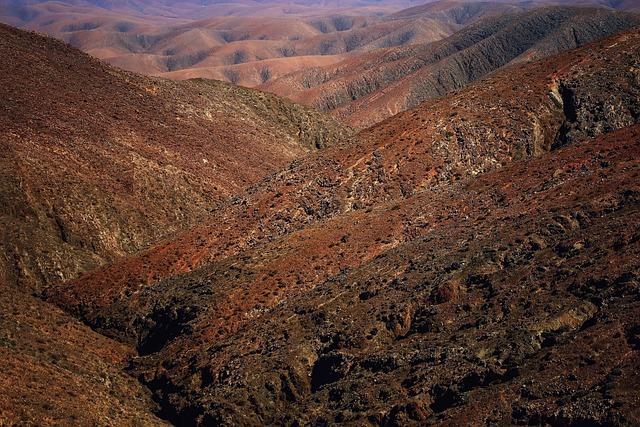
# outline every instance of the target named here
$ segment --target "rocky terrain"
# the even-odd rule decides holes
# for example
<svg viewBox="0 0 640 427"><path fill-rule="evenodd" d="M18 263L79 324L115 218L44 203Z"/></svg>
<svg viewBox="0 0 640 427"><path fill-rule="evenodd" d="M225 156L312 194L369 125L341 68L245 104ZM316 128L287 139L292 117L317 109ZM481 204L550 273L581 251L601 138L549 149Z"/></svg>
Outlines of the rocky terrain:
<svg viewBox="0 0 640 427"><path fill-rule="evenodd" d="M159 426L168 424L154 414L159 408L152 400L149 392L132 377L123 371L136 352L131 348L104 337L52 305L44 303L26 292L3 282L0 286L0 384L2 391L0 398L0 425L84 425L117 426L130 425Z"/></svg>
<svg viewBox="0 0 640 427"><path fill-rule="evenodd" d="M295 162L220 207L215 217L154 247L75 280L47 288L46 297L102 333L135 347L140 354L129 369L152 391L163 418L180 425L332 424L348 423L381 425L436 424L635 425L639 421L638 368L638 220L640 32L634 30L534 63L515 64L446 97L433 100L372 127L349 140Z"/></svg>
<svg viewBox="0 0 640 427"><path fill-rule="evenodd" d="M422 194L400 205L382 206L368 214L354 214L292 236L288 241L218 263L215 267L160 284L143 294L148 314L132 323L143 331L139 348L143 355L134 368L165 408L161 415L180 425L201 424L239 425L352 422L373 424L444 423L572 424L577 423L636 425L638 421L638 287L637 164L639 133L637 127L488 175L468 185ZM286 271L286 254L310 250L304 261L316 262L306 270ZM318 271L334 270L334 277L318 284L294 283L296 273L313 278L312 267ZM360 267L339 272L332 262ZM285 297L278 293L289 286L297 290ZM249 298L255 298L258 306L242 305ZM273 273L259 269L265 261ZM253 286L239 287L242 282L253 282ZM531 180L531 168L540 174ZM369 261L359 264L358 255ZM462 190L469 198L460 200Z"/></svg>
<svg viewBox="0 0 640 427"><path fill-rule="evenodd" d="M549 8L495 18L490 10L451 1L397 12L466 28L441 42L383 50L409 64L424 64L416 70L427 83L416 106L358 132L324 114L265 93L203 78L178 82L115 69L55 39L0 24L0 238L0 425L525 425L640 425L640 29L636 15L595 9ZM471 73L458 85L428 80L453 63ZM173 9L170 2L108 3L111 12L126 7ZM348 104L371 115L368 93ZM338 33L341 23L331 20L317 25ZM384 22L368 16L361 28ZM401 84L384 88L404 96ZM362 72L374 76L380 66Z"/></svg>
<svg viewBox="0 0 640 427"><path fill-rule="evenodd" d="M298 158L350 136L350 130L319 113L266 94L212 81L174 82L143 77L114 69L63 43L0 24L1 79L0 152L0 366L0 425L164 425L148 390L123 370L137 352L131 347L104 337L59 309L36 298L42 287L53 282L73 278L95 267L141 249L212 214L233 195Z"/></svg>
<svg viewBox="0 0 640 427"><path fill-rule="evenodd" d="M366 127L407 109L412 108L427 100L443 95L506 65L539 59L590 42L639 23L638 15L609 11L601 9L550 7L522 13L514 16L506 15L485 19L441 41L375 51L322 67L306 69L266 83L261 88L330 113L356 127Z"/></svg>

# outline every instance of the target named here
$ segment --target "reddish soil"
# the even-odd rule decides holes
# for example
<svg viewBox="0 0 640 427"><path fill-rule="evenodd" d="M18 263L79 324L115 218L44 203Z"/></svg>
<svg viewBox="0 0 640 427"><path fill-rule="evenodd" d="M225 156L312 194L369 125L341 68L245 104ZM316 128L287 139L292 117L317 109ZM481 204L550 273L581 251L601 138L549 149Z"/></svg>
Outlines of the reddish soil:
<svg viewBox="0 0 640 427"><path fill-rule="evenodd" d="M512 64L443 97L425 102L355 135L328 117L264 93L208 81L175 82L144 77L111 68L57 41L0 25L2 115L0 207L1 234L0 295L0 424L154 425L169 422L179 425L482 425L637 425L640 421L640 113L640 30L636 28L537 62Z"/></svg>
<svg viewBox="0 0 640 427"><path fill-rule="evenodd" d="M151 399L150 393L131 376L123 372L131 357L136 354L134 350L97 333L57 308L19 290L14 287L0 284L0 370L0 425L99 425L110 426L135 425L167 425L153 413L158 408Z"/></svg>
<svg viewBox="0 0 640 427"><path fill-rule="evenodd" d="M117 321L124 312L142 332L139 348L145 356L136 369L155 392L170 419L178 423L267 424L332 422L481 424L493 422L535 424L608 423L633 425L638 422L638 335L640 254L638 221L640 161L640 130L637 126L596 140L577 144L460 185L427 192L373 210L350 213L212 265L192 274L160 283L105 314L105 321Z"/></svg>

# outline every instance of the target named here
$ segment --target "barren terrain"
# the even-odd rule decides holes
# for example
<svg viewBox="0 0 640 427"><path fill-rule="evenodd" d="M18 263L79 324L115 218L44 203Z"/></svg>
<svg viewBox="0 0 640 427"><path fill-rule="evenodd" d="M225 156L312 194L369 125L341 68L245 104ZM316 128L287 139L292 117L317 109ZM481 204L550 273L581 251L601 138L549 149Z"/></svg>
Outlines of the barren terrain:
<svg viewBox="0 0 640 427"><path fill-rule="evenodd" d="M55 36L92 55L124 69L144 74L179 79L200 77L221 80L250 87L255 87L295 72L306 72L321 67L331 67L345 60L359 62L372 60L365 54L387 48L420 45L440 40L469 25L483 19L523 11L543 5L562 4L596 5L619 10L633 10L635 6L622 2L609 3L605 1L513 2L444 0L423 4L414 1L284 2L273 0L263 2L239 1L207 3L188 0L178 3L155 1L119 2L64 1L60 2L3 0L0 4L0 21ZM315 99L297 96L298 100L311 104L317 103ZM577 45L592 39L581 34ZM355 73L364 71L356 65L349 65Z"/></svg>
<svg viewBox="0 0 640 427"><path fill-rule="evenodd" d="M334 19L311 25L317 3L294 5L298 27L283 27L281 15L258 18L270 34L307 34L294 42L305 47L315 28L338 47L332 54L311 56L339 63L316 63L320 70L351 64L329 79L341 90L359 77L371 83L345 102L325 85L321 92L337 102L324 110L366 129L357 131L327 114L260 91L212 80L175 81L117 69L59 40L0 24L0 231L0 425L481 425L634 426L640 424L640 32L636 15L606 9L554 7L523 11L503 10L494 3L477 8L451 2L353 17L350 30ZM254 31L256 2L226 4L235 16L205 18L192 28L196 7L145 1L101 4L108 13L136 15L140 25L153 25L160 12L185 34L200 32L204 44L221 31ZM378 29L403 16L436 21L458 32L441 40L379 49L363 36L362 53L341 52L344 35ZM414 100L378 116L377 85L386 96ZM252 61L227 66L248 77ZM30 8L66 8L70 5L33 2ZM361 69L358 56L383 60ZM385 7L364 2L343 3L342 7ZM264 61L286 73L287 65L274 58ZM71 6L94 11L96 4L79 2ZM171 47L188 49L200 46L189 42ZM241 42L261 39L259 30Z"/></svg>
<svg viewBox="0 0 640 427"><path fill-rule="evenodd" d="M46 292L48 297L105 334L136 346L143 356L133 368L164 408L162 415L177 423L259 424L263 423L365 421L375 424L414 422L578 422L637 421L635 319L638 258L634 244L639 141L637 124L639 85L637 63L640 35L636 30L536 64L516 65L453 94L394 117L362 133L349 142L325 149L258 184L199 226L170 241ZM545 401L555 387L575 398L565 401ZM510 396L491 412L478 409L492 406L474 402ZM560 379L552 374L566 363L573 369ZM615 391L617 398L591 390L598 385ZM551 360L549 376L538 379L536 373ZM583 365L568 356L579 353L593 361ZM596 337L617 350L602 354ZM604 277L588 283L575 277L579 268L585 278ZM533 394L520 394L524 386L531 387L541 381ZM600 298L614 298L604 306ZM612 377L610 365L620 370Z"/></svg>
<svg viewBox="0 0 640 427"><path fill-rule="evenodd" d="M639 15L589 8L548 7L512 15L508 14L482 20L438 42L378 50L345 59L334 64L305 69L265 83L260 88L331 113L336 117L356 127L366 127L407 109L412 108L427 100L443 95L506 65L534 60L585 44L639 23Z"/></svg>

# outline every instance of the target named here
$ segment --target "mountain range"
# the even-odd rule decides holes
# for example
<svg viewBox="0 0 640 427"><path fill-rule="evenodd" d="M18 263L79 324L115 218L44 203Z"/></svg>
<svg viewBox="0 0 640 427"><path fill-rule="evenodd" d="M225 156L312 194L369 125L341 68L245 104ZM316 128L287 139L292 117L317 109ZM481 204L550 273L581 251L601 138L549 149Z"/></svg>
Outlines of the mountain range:
<svg viewBox="0 0 640 427"><path fill-rule="evenodd" d="M52 37L0 24L0 249L0 424L71 425L629 425L640 424L640 19L636 13L605 8L496 3L436 3L423 6L368 2L287 3L298 16L281 17L280 2L210 3L130 2L2 3L3 10L60 8L132 15L145 22L184 20L185 31L213 35L230 22L234 31L305 32L297 47L316 37L345 41L344 35L362 34L362 44L352 51L318 56L341 56L336 63L303 64L299 71L267 79L255 89L203 78L174 80L122 70ZM409 19L419 30L416 40L381 47L368 29L392 35L396 19ZM208 10L255 10L240 16L193 18L196 5ZM429 35L435 24L447 30L432 40ZM349 16L353 26L341 30L340 16ZM360 14L324 14L349 7Z"/></svg>
<svg viewBox="0 0 640 427"><path fill-rule="evenodd" d="M3 0L0 4L0 21L55 36L90 54L129 71L177 79L205 77L253 87L268 83L264 88L309 104L320 103L309 94L289 93L292 89L283 90L282 86L310 84L315 88L318 73L338 78L336 69L353 67L359 71L363 64L380 62L382 48L417 46L407 55L416 55L430 43L450 36L457 31L484 18L526 11L538 6L564 3L597 6L605 5L610 10L639 10L633 1L608 3L597 1L507 3L509 2L444 0L417 6L413 1L350 1L332 2L244 1L216 2L186 1L178 3L150 1L120 1L114 2L66 1L62 2ZM577 45L593 37L593 21L580 22L576 16L574 23L563 23L567 27L588 26L579 33ZM570 43L561 40L564 48ZM301 75L287 76L298 71Z"/></svg>

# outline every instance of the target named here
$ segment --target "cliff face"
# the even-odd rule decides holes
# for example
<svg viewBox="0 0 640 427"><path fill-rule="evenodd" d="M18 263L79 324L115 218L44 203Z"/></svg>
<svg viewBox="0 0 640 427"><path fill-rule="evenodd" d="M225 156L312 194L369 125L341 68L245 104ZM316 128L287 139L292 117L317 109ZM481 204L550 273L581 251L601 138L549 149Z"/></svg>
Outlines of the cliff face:
<svg viewBox="0 0 640 427"><path fill-rule="evenodd" d="M596 9L572 8L544 8L518 14L489 18L470 26L439 42L423 44L362 55L334 65L294 73L262 86L267 90L309 105L313 105L359 127L369 126L399 112L412 108L425 101L457 89L508 64L539 59L598 39L639 23L636 15Z"/></svg>
<svg viewBox="0 0 640 427"><path fill-rule="evenodd" d="M638 128L640 33L634 30L537 62L505 68L446 97L426 102L360 133L350 141L315 153L257 184L200 225L135 256L47 290L47 297L106 334L135 346L142 356L132 369L150 387L166 418L184 424L228 424L368 422L373 424L476 423L637 423L638 316L638 186L640 134Z"/></svg>
<svg viewBox="0 0 640 427"><path fill-rule="evenodd" d="M5 59L0 66L0 97L3 101L0 125L2 156L0 160L0 221L2 228L0 275L5 281L32 288L58 280L69 279L116 257L139 250L147 245L208 215L230 196L307 153L331 144L349 133L348 129L321 114L269 95L216 82L194 81L179 83L142 77L111 68L59 42L0 25L0 51Z"/></svg>

